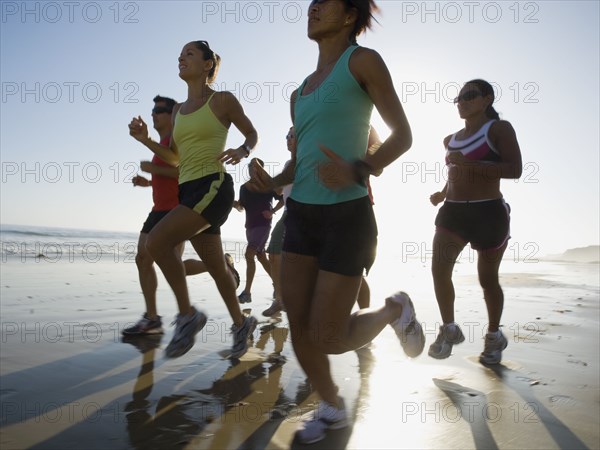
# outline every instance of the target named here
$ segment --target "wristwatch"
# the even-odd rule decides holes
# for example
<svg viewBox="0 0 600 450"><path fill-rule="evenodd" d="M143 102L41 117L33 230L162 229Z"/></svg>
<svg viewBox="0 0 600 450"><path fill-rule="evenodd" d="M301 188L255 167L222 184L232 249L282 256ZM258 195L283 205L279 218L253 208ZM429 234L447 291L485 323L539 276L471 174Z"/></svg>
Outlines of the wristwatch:
<svg viewBox="0 0 600 450"><path fill-rule="evenodd" d="M360 185L366 186L367 180L373 171L373 168L369 164L364 161L359 159L360 160L356 160L352 163L353 169L355 182Z"/></svg>
<svg viewBox="0 0 600 450"><path fill-rule="evenodd" d="M251 149L249 145L245 144L244 143L241 147L246 153L245 159L246 158L250 155L251 151Z"/></svg>

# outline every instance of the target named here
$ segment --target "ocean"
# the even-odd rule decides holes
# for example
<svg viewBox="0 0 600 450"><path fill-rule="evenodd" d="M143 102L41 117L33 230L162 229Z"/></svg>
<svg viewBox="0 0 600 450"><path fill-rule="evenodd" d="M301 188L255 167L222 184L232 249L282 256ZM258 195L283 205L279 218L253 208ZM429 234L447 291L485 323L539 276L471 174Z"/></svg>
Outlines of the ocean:
<svg viewBox="0 0 600 450"><path fill-rule="evenodd" d="M53 263L82 261L87 262L111 261L116 262L135 262L135 256L137 252L138 232L125 232L68 228L16 225L2 224L0 228L0 258L3 263L16 259L24 262L33 259L42 260ZM237 262L244 256L245 242L233 240L224 240L223 245L224 251L231 254ZM192 258L197 256L192 246L187 244L184 253L184 258Z"/></svg>

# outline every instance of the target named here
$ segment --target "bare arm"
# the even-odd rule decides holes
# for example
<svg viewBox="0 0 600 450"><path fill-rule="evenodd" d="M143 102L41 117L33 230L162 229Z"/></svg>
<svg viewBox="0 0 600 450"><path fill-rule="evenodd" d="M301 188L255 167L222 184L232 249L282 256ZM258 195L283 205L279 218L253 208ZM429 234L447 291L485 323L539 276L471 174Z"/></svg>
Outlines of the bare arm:
<svg viewBox="0 0 600 450"><path fill-rule="evenodd" d="M139 164L142 171L152 174L171 178L178 179L179 172L178 168L174 167L167 167L158 165L153 163L149 161L143 161Z"/></svg>
<svg viewBox="0 0 600 450"><path fill-rule="evenodd" d="M373 155L381 146L382 142L378 133L375 128L371 125L368 138L367 155ZM381 169L372 172L372 176L373 175L377 177L383 173L383 169Z"/></svg>
<svg viewBox="0 0 600 450"><path fill-rule="evenodd" d="M499 152L502 159L502 163L500 163L500 172L501 178L514 179L518 179L522 174L522 157L515 131L511 124L506 121L498 121L492 125L489 132L491 140L495 147Z"/></svg>
<svg viewBox="0 0 600 450"><path fill-rule="evenodd" d="M407 151L412 146L412 136L410 127L396 92L388 69L380 55L375 51L368 49L358 49L350 60L350 69L359 83L368 94L384 121L391 131L390 135L373 154L368 154L365 158L365 162L371 166L373 173L386 167Z"/></svg>
<svg viewBox="0 0 600 450"><path fill-rule="evenodd" d="M129 125L129 131L130 135L140 142L167 163L177 167L179 163L179 156L177 148L172 137L169 147L164 146L152 140L149 135L147 125L140 116L133 118ZM174 107L172 119L174 123L176 113L181 105L179 104Z"/></svg>
<svg viewBox="0 0 600 450"><path fill-rule="evenodd" d="M436 206L441 202L445 200L447 194L448 182L446 182L442 190L434 193L430 196L430 202L435 206ZM449 143L452 136L453 135L448 135L448 136L444 138L443 143L444 148L447 149Z"/></svg>
<svg viewBox="0 0 600 450"><path fill-rule="evenodd" d="M274 214L282 208L283 208L285 204L283 200L284 199L280 199L273 209L272 208L272 213Z"/></svg>
<svg viewBox="0 0 600 450"><path fill-rule="evenodd" d="M245 149L253 150L256 146L258 142L258 134L252 123L245 113L242 106L235 96L228 92L220 92L219 97L220 101L223 106L223 115L226 121L233 124L245 138L244 143L237 148L231 148L222 153L218 159L226 164L236 164L249 155Z"/></svg>

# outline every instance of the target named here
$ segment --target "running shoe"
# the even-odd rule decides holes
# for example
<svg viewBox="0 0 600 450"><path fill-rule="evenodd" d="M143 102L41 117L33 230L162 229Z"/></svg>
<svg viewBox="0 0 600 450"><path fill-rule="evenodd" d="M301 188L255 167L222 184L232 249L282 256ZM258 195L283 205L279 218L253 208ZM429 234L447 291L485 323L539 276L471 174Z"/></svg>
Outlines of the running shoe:
<svg viewBox="0 0 600 450"><path fill-rule="evenodd" d="M428 355L436 359L443 359L448 358L451 354L453 346L462 343L465 339L465 338L459 326L454 322L451 323L440 325L438 335L434 343L429 347Z"/></svg>
<svg viewBox="0 0 600 450"><path fill-rule="evenodd" d="M204 313L198 311L193 307L191 307L192 313L187 315L177 314L175 321L171 324L175 324L175 331L172 339L165 350L165 356L169 358L173 358L181 356L189 351L195 343L195 335L206 325L207 317Z"/></svg>
<svg viewBox="0 0 600 450"><path fill-rule="evenodd" d="M283 305L281 301L274 300L269 308L263 311L262 314L264 316L269 317L283 310Z"/></svg>
<svg viewBox="0 0 600 450"><path fill-rule="evenodd" d="M243 325L239 327L233 323L231 329L233 336L233 343L231 357L234 358L238 358L245 354L248 348L248 341L251 337L257 325L257 319L252 316L244 317Z"/></svg>
<svg viewBox="0 0 600 450"><path fill-rule="evenodd" d="M251 294L244 291L238 296L239 303L248 303L252 302L252 299Z"/></svg>
<svg viewBox="0 0 600 450"><path fill-rule="evenodd" d="M135 324L122 330L122 334L126 336L154 335L163 333L162 325L161 316L157 316L157 318L153 320L147 317L147 313L144 313L141 319Z"/></svg>
<svg viewBox="0 0 600 450"><path fill-rule="evenodd" d="M402 306L402 312L399 318L392 322L390 324L395 331L397 336L404 351L408 356L413 358L419 356L423 351L425 343L425 338L421 324L417 320L415 310L412 302L409 296L404 292L398 292L387 299Z"/></svg>
<svg viewBox="0 0 600 450"><path fill-rule="evenodd" d="M299 442L303 444L311 444L320 441L326 437L326 431L344 428L349 425L348 419L343 399L340 397L341 409L325 401L321 400L317 409L303 416L303 421L296 433L296 437Z"/></svg>
<svg viewBox="0 0 600 450"><path fill-rule="evenodd" d="M240 278L239 274L235 268L234 263L233 257L228 253L225 253L225 259L228 267L232 273L234 277L236 284L236 289L239 287L240 283Z"/></svg>
<svg viewBox="0 0 600 450"><path fill-rule="evenodd" d="M502 351L508 346L508 342L504 335L498 329L498 333L487 333L485 338L484 351L480 354L479 361L483 364L497 364L501 361L502 357Z"/></svg>

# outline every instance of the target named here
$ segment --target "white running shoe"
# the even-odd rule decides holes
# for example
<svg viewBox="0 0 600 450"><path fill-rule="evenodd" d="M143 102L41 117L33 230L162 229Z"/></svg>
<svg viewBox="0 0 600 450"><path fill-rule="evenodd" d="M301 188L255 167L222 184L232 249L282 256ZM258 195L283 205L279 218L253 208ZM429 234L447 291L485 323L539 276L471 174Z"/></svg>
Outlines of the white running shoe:
<svg viewBox="0 0 600 450"><path fill-rule="evenodd" d="M460 327L454 322L450 323L439 326L439 332L435 342L429 347L428 355L436 359L443 359L448 358L451 354L453 346L462 343L465 339Z"/></svg>
<svg viewBox="0 0 600 450"><path fill-rule="evenodd" d="M497 364L501 361L502 357L502 351L508 346L508 342L504 335L499 331L496 333L487 333L485 338L484 351L480 354L479 361L483 364Z"/></svg>
<svg viewBox="0 0 600 450"><path fill-rule="evenodd" d="M417 320L414 306L409 296L404 292L400 291L388 298L391 301L400 304L402 308L401 316L390 324L395 331L400 341L400 343L405 353L412 358L419 356L423 351L425 343L425 338L421 324Z"/></svg>
<svg viewBox="0 0 600 450"><path fill-rule="evenodd" d="M252 316L244 317L244 321L242 325L238 327L235 323L231 327L231 331L233 335L233 343L231 357L234 358L238 358L245 354L248 348L248 339L251 338L254 331L258 323L256 318Z"/></svg>
<svg viewBox="0 0 600 450"><path fill-rule="evenodd" d="M325 401L320 401L318 408L302 417L303 421L296 433L296 437L301 444L311 444L320 441L326 437L326 431L344 428L348 426L349 424L343 399L340 396L341 408L338 408Z"/></svg>
<svg viewBox="0 0 600 450"><path fill-rule="evenodd" d="M172 339L165 350L165 356L169 358L173 358L181 356L189 351L195 343L195 335L206 325L207 317L204 313L198 311L193 307L191 306L192 314L185 315L177 314L174 323L176 326L174 334Z"/></svg>

